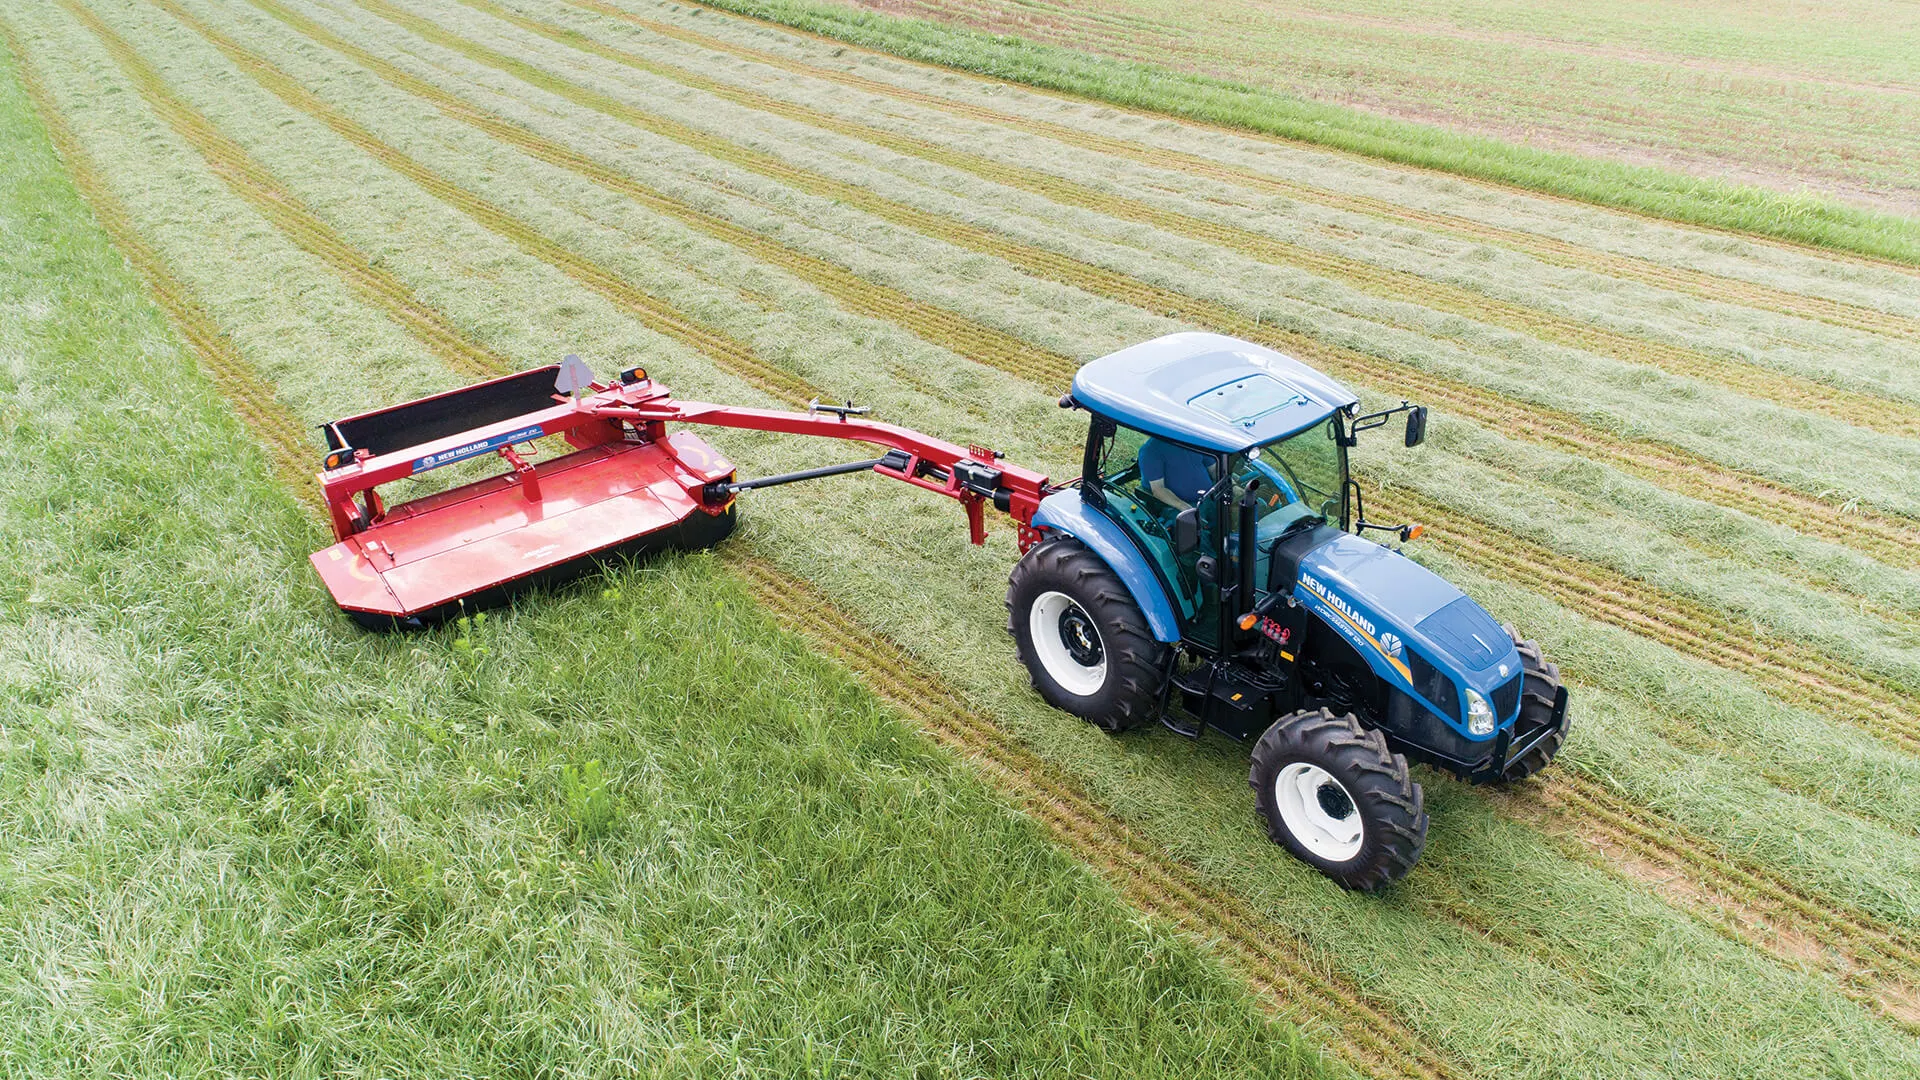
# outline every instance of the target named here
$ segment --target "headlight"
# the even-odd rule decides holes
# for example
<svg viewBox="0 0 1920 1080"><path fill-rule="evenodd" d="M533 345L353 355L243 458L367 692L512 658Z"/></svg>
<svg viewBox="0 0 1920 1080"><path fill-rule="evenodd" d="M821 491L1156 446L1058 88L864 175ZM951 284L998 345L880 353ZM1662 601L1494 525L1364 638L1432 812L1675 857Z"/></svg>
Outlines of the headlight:
<svg viewBox="0 0 1920 1080"><path fill-rule="evenodd" d="M1467 714L1467 727L1470 734L1482 737L1492 735L1496 728L1496 718L1489 704L1482 695L1471 689L1466 689L1468 707Z"/></svg>

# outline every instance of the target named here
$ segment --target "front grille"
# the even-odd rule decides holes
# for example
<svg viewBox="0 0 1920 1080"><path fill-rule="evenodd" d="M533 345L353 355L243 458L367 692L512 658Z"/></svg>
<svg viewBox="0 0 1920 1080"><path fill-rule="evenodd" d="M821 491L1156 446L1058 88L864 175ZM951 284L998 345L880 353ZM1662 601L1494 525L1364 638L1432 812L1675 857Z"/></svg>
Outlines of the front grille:
<svg viewBox="0 0 1920 1080"><path fill-rule="evenodd" d="M1417 652L1408 649L1407 654L1412 683L1417 692L1455 721L1460 719L1460 696L1453 682Z"/></svg>
<svg viewBox="0 0 1920 1080"><path fill-rule="evenodd" d="M1490 702L1497 720L1503 722L1512 716L1518 704L1524 673L1516 676L1493 691Z"/></svg>
<svg viewBox="0 0 1920 1080"><path fill-rule="evenodd" d="M1465 774L1483 768L1490 763L1497 739L1471 740L1403 692L1393 689L1389 694L1386 732L1397 741L1395 747L1413 759L1432 762Z"/></svg>

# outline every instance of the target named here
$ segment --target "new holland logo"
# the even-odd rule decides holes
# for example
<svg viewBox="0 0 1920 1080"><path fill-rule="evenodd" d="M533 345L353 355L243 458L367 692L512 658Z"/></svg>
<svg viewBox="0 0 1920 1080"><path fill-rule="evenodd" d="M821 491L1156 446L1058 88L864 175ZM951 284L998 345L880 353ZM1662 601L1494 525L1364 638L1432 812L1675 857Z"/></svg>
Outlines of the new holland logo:
<svg viewBox="0 0 1920 1080"><path fill-rule="evenodd" d="M468 444L414 460L411 471L418 473L452 463L512 444L529 441L545 434L542 426L537 424L478 442Z"/></svg>
<svg viewBox="0 0 1920 1080"><path fill-rule="evenodd" d="M1345 617L1356 627L1369 637L1374 637L1376 630L1375 625L1350 604L1327 588L1313 575L1303 573L1300 577L1300 584L1329 606Z"/></svg>
<svg viewBox="0 0 1920 1080"><path fill-rule="evenodd" d="M1403 644L1396 634L1390 632L1381 635L1378 639L1382 648L1390 655L1397 657L1403 655Z"/></svg>

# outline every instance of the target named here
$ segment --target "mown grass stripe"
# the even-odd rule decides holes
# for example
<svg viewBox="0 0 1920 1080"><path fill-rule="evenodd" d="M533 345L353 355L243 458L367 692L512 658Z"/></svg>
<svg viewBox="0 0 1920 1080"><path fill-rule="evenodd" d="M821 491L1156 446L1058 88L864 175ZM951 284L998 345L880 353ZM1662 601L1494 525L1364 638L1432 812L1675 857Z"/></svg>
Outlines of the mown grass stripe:
<svg viewBox="0 0 1920 1080"><path fill-rule="evenodd" d="M883 33L876 43L866 29L829 22L826 31L815 30L822 8L816 5L813 14L800 14L794 2L785 3L783 13L755 0L708 0L700 6L835 48L851 47L947 75L957 72L1001 83L1019 84L1039 97L1048 97L1079 105L1098 100L1148 121L1168 117L1202 130L1222 131L1227 135L1377 166L1382 154L1332 145L1321 139L1280 133L1219 120L1190 111L1168 110L1137 100L1120 101L1082 88L1064 89L999 66L979 67L954 59L924 59L896 46L903 40ZM1769 248L1911 276L1920 275L1913 257L1872 253L1857 245L1806 242L1763 229L1743 228L1653 213L1607 200L1595 200L1557 193L1542 187L1461 173L1457 170L1408 161L1388 153L1391 171L1468 183L1487 190L1585 210L1600 207L1623 218L1670 226L1678 224L1687 232L1734 238L1757 247Z"/></svg>
<svg viewBox="0 0 1920 1080"><path fill-rule="evenodd" d="M789 400L807 400L807 384L757 356L749 346L684 316L676 308L545 236L542 231L437 174L391 146L275 68L257 65L246 72L286 104L315 118L345 140L448 205L639 318L647 327L686 343L736 375L774 395ZM493 375L512 366L505 358L493 357L486 370ZM151 74L148 67L121 41L127 59ZM188 109L187 114L211 131L211 125ZM77 0L62 0L63 4L74 5Z"/></svg>
<svg viewBox="0 0 1920 1080"><path fill-rule="evenodd" d="M1746 859L1719 853L1709 839L1670 822L1653 820L1599 782L1573 772L1555 783L1530 785L1501 798L1511 814L1556 838L1570 855L1619 872L1623 856L1642 864L1637 876L1678 905L1691 910L1730 939L1766 950L1797 966L1812 966L1833 977L1843 993L1911 1032L1920 1030L1920 941L1911 933L1854 910L1811 896L1777 872ZM1805 948L1797 938L1811 933L1818 940L1816 948Z"/></svg>
<svg viewBox="0 0 1920 1080"><path fill-rule="evenodd" d="M584 33L515 12L491 0L459 0L463 4L548 39L763 112L945 166L1069 206L1157 228L1271 264L1291 266L1340 281L1366 293L1500 326L1537 338L1716 383L1742 394L1897 436L1920 435L1920 405L1828 385L1729 356L1678 346L1613 330L1418 275L1286 241L1248 229L1166 209L1045 172L840 117L702 75L685 67L651 59L605 44Z"/></svg>
<svg viewBox="0 0 1920 1080"><path fill-rule="evenodd" d="M1357 213L1398 224L1416 223L1434 230L1519 251L1552 265L1601 273L1718 302L1785 313L1875 333L1874 322L1889 322L1896 337L1915 337L1914 320L1870 307L1807 295L1688 267L1677 267L1639 256L1601 251L1539 233L1493 225L1464 216L1406 206L1383 199L1321 188L1238 167L1196 154L1163 148L910 89L850 72L818 67L671 23L649 19L602 0L560 1L701 47L990 124L1037 133L1058 142L1335 209ZM1823 258L1833 258L1911 275L1916 271L1910 265L1775 241L1743 232L1704 229ZM1578 200L1530 191L1527 196L1575 206L1591 206ZM731 11L727 14L793 31L787 26ZM1270 138L1235 130L1234 135L1259 140ZM1272 139L1285 146L1307 146L1292 140ZM846 43L821 37L839 48ZM1085 99L1059 95L1076 103Z"/></svg>
<svg viewBox="0 0 1920 1080"><path fill-rule="evenodd" d="M451 117L468 124L542 162L570 171L654 211L738 248L757 259L791 273L838 300L851 311L907 328L922 338L982 364L1011 371L1058 371L1071 362L1066 358L883 285L868 282L844 266L807 255L659 191L555 141L504 120L352 44L316 24L301 19L302 30L322 45L338 51L399 89L423 98ZM214 45L235 64L263 81L290 82L289 77L265 59L184 10L175 0L151 1Z"/></svg>
<svg viewBox="0 0 1920 1080"><path fill-rule="evenodd" d="M1399 1017L1331 970L1330 965L1271 933L1270 921L1239 899L1220 893L1184 864L1170 858L1051 767L973 711L962 694L935 671L892 642L867 629L810 584L750 555L729 560L781 623L848 665L874 692L917 721L937 740L975 761L1009 797L1044 821L1061 841L1141 908L1200 935L1276 1003L1282 1015L1333 1033L1338 1051L1371 1076L1440 1078L1466 1075L1464 1068Z"/></svg>
<svg viewBox="0 0 1920 1080"><path fill-rule="evenodd" d="M1220 303L1194 297L885 198L865 188L789 164L773 156L646 111L466 39L430 21L375 0L360 0L361 5L428 40L585 107L811 194L837 201L928 236L995 256L1029 273L1154 313L1291 352L1342 379L1413 390L1429 402L1498 431L1610 464L1672 490L1793 528L1902 567L1920 567L1920 526L1870 509L1844 510L1778 481L1734 469L1666 443L1602 432L1561 410L1505 397L1498 393L1268 324ZM271 0L253 0L271 12Z"/></svg>
<svg viewBox="0 0 1920 1080"><path fill-rule="evenodd" d="M353 290L396 320L455 370L472 375L489 375L512 366L510 360L461 333L441 313L417 297L411 288L392 273L373 264L293 195L237 143L219 131L167 88L162 77L135 52L131 45L76 0L61 0L61 5L97 37L149 107L204 158L214 174L297 246L331 265Z"/></svg>
<svg viewBox="0 0 1920 1080"><path fill-rule="evenodd" d="M13 27L0 19L0 38L14 58L22 85L76 187L100 225L145 284L159 306L190 347L205 375L220 391L265 452L276 477L291 490L303 492L310 508L321 505L313 480L318 466L316 444L298 418L275 398L270 384L253 369L185 282L173 274L157 251L145 240L61 114L38 69Z"/></svg>

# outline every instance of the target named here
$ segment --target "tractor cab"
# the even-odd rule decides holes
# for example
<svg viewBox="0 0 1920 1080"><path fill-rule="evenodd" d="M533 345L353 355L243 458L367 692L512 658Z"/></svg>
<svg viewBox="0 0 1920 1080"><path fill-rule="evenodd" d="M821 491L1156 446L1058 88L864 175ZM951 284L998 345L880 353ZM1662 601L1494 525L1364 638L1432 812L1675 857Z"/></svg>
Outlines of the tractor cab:
<svg viewBox="0 0 1920 1080"><path fill-rule="evenodd" d="M1238 559L1238 506L1253 491L1255 580L1265 582L1268 554L1279 537L1323 527L1346 529L1349 518L1346 423L1357 400L1350 391L1284 355L1215 335L1185 333L1135 346L1087 364L1075 380L1072 400L1093 414L1078 497L1107 516L1147 558L1178 610L1182 639L1212 649L1221 642L1219 589L1222 568Z"/></svg>

